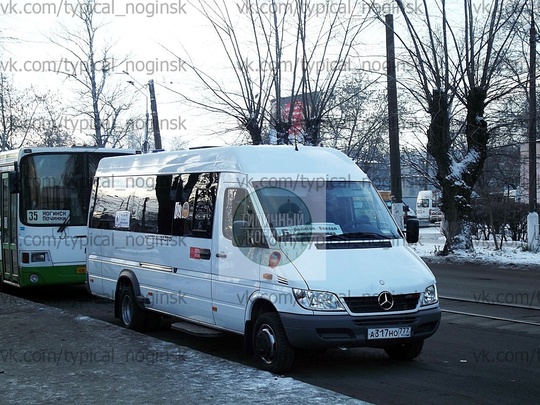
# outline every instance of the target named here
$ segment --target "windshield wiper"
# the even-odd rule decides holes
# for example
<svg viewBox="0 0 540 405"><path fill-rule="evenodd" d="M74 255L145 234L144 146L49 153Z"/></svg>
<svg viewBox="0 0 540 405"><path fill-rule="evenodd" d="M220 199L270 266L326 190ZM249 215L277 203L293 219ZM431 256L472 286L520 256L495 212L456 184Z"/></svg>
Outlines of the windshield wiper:
<svg viewBox="0 0 540 405"><path fill-rule="evenodd" d="M393 239L389 236L372 232L351 232L349 233L343 233L343 234L327 236L325 240L348 240L357 238L366 239Z"/></svg>
<svg viewBox="0 0 540 405"><path fill-rule="evenodd" d="M348 240L350 239L342 234L328 234L325 236L325 240L344 240Z"/></svg>
<svg viewBox="0 0 540 405"><path fill-rule="evenodd" d="M282 235L278 235L276 239L280 241L288 241L298 239L309 238L313 235L312 234L311 232L297 232L293 233L289 233Z"/></svg>
<svg viewBox="0 0 540 405"><path fill-rule="evenodd" d="M57 231L58 232L60 233L65 231L65 230L69 224L70 218L70 213L63 222L62 224Z"/></svg>

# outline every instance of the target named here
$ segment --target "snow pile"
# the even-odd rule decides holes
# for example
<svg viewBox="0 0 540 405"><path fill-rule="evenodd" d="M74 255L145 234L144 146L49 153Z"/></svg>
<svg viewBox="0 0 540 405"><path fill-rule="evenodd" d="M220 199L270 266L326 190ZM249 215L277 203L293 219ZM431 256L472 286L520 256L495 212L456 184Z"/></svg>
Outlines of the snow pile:
<svg viewBox="0 0 540 405"><path fill-rule="evenodd" d="M420 239L418 243L409 245L415 252L427 262L473 262L481 264L491 264L505 266L517 266L521 267L526 266L540 267L540 253L533 253L526 251L526 244L522 242L504 242L501 250L495 250L493 241L478 240L474 240L474 252L458 252L446 257L439 255L444 246L445 238L440 231L439 227L420 228Z"/></svg>

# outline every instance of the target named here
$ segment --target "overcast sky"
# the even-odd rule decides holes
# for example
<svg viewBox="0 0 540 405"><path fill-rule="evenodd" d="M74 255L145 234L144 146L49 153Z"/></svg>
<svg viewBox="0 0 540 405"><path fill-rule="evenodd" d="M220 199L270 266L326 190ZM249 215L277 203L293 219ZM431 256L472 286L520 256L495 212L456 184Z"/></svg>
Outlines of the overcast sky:
<svg viewBox="0 0 540 405"><path fill-rule="evenodd" d="M149 1L104 0L96 2L96 17L105 26L100 32L100 39L115 42L114 53L119 58L129 55L125 64L116 68L115 74L121 80L133 80L143 84L152 78L155 82L160 121L166 119L179 129L173 131L162 128L163 140L166 147L170 136L180 136L192 144L220 144L232 140L200 135L211 133L211 127L222 125L223 117L212 117L178 102L179 97L164 86L180 91L196 91L196 85L179 60L166 51L165 47L182 56L189 55L201 69L218 77L227 77L231 72L215 34L207 22L194 7L183 0ZM66 99L74 94L67 91L73 82L65 82L65 75L49 71L51 66L62 71L79 68L68 54L47 40L61 29L61 24L73 28L78 21L74 16L78 4L73 0L19 1L0 0L0 23L2 35L14 38L4 42L1 58L3 62L10 61L12 77L17 85L27 87L31 85L42 91L49 89L66 95ZM356 56L370 63L374 70L382 71L384 58L384 26L373 25L363 38L364 48L356 51ZM391 0L380 2L384 12L393 12L398 22L398 11L390 7ZM322 0L314 2L313 15L327 11ZM242 12L242 2L230 2L230 12ZM144 115L145 99L141 93L140 104L135 107ZM121 71L129 71L131 78L123 75ZM262 6L270 4L261 1Z"/></svg>

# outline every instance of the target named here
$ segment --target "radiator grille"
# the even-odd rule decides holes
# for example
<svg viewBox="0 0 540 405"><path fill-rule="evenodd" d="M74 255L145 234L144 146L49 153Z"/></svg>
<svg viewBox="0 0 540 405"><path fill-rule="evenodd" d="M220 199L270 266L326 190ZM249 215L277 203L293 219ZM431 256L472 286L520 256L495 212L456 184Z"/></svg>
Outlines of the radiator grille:
<svg viewBox="0 0 540 405"><path fill-rule="evenodd" d="M357 297L344 297L344 301L352 313L358 313L392 312L411 310L415 309L417 307L420 295L419 293L412 293L414 294L393 295L394 304L391 309L384 311L379 304L377 296Z"/></svg>

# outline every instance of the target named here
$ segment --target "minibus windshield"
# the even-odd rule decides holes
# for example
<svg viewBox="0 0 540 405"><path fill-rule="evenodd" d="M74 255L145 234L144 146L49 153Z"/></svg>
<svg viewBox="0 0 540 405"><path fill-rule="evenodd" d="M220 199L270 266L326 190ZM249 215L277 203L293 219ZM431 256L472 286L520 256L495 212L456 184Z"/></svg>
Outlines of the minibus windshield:
<svg viewBox="0 0 540 405"><path fill-rule="evenodd" d="M253 183L258 198L264 211L264 215L275 237L279 240L293 239L298 240L304 240L313 238L330 240L367 239L389 239L402 238L400 233L388 210L372 185L367 182L345 181L327 181L318 183L311 181L285 181L267 182L261 181Z"/></svg>

